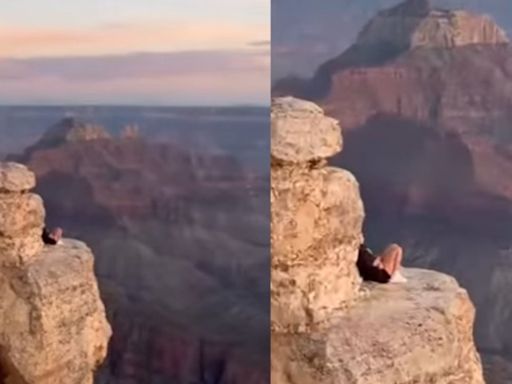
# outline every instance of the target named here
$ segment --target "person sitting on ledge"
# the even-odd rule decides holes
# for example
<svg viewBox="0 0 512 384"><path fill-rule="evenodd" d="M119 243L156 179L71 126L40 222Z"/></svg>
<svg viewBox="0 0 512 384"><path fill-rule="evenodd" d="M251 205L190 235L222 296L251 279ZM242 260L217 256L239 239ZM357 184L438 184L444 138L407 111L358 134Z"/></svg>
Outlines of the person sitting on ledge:
<svg viewBox="0 0 512 384"><path fill-rule="evenodd" d="M42 239L44 243L50 245L54 245L59 244L63 234L63 230L62 229L58 227L52 230L51 232L45 227L42 234Z"/></svg>
<svg viewBox="0 0 512 384"><path fill-rule="evenodd" d="M403 254L402 248L396 244L391 244L380 254L376 256L373 253L365 244L361 244L359 248L357 267L362 278L367 281L372 281L384 284L387 283L404 283L408 280L401 274L400 270Z"/></svg>

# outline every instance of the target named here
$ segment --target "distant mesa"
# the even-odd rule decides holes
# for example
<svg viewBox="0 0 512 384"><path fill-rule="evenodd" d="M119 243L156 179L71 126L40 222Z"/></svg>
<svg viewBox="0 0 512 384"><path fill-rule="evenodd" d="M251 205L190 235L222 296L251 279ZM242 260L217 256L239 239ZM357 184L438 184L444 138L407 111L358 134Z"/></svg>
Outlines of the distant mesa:
<svg viewBox="0 0 512 384"><path fill-rule="evenodd" d="M104 127L96 124L82 121L72 116L67 116L46 131L40 141L41 144L46 144L46 146L57 146L67 142L88 141L92 140L107 139L111 138L111 136Z"/></svg>
<svg viewBox="0 0 512 384"><path fill-rule="evenodd" d="M85 121L70 114L66 114L65 117L49 128L35 144L25 150L27 154L40 149L46 149L57 148L67 144L82 142L105 141L115 140L115 137L103 126L89 121ZM118 137L123 140L128 139L132 140L140 138L140 132L137 124L127 124L121 131Z"/></svg>
<svg viewBox="0 0 512 384"><path fill-rule="evenodd" d="M408 49L416 47L452 47L476 44L501 44L509 42L505 31L501 28L489 17L485 15L478 15L467 11L459 10L454 11L432 7L429 0L408 0L392 8L382 11L369 22L359 34L356 45L371 45L387 43L402 49Z"/></svg>
<svg viewBox="0 0 512 384"><path fill-rule="evenodd" d="M381 11L380 14L384 15L408 17L418 17L422 18L428 16L432 9L432 5L430 0L407 0L391 8Z"/></svg>
<svg viewBox="0 0 512 384"><path fill-rule="evenodd" d="M125 126L118 135L110 135L105 128L68 117L51 126L41 139L22 153L8 156L7 160L26 164L36 173L40 181L38 190L46 199L48 205L63 218L78 217L82 220L115 220L119 217L157 217L166 222L182 216L177 210L193 201L231 202L246 194L247 184L254 191L266 185L258 179L250 179L242 165L234 158L228 155L196 151L185 148L171 141L152 141L139 137L138 125L130 124ZM54 193L56 186L67 186L65 199ZM74 198L79 203L71 204Z"/></svg>
<svg viewBox="0 0 512 384"><path fill-rule="evenodd" d="M138 125L134 124L132 125L126 125L121 132L120 137L123 139L134 139L139 138L139 133L140 133Z"/></svg>
<svg viewBox="0 0 512 384"><path fill-rule="evenodd" d="M348 49L319 66L312 78L306 79L290 76L279 80L273 85L272 96L293 96L326 104L328 99L334 97L335 92L347 92L347 84L333 84L344 81L341 77L354 79L358 76L383 75L387 71L390 76L401 78L422 68L460 56L472 50L482 50L473 56L489 56L482 51L492 50L491 56L509 48L509 40L505 31L487 15L477 14L463 10L450 10L433 7L429 0L408 0L388 9L382 10L367 23L359 33L355 42ZM409 68L407 61L413 60L413 57L418 57L418 63ZM333 105L323 105L327 110L340 108ZM343 124L347 124L346 117Z"/></svg>

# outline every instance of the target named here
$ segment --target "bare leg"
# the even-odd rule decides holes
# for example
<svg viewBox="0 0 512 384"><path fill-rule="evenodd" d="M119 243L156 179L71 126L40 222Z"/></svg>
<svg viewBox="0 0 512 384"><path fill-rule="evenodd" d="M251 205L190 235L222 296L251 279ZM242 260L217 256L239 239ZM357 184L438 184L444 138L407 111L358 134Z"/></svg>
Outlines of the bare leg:
<svg viewBox="0 0 512 384"><path fill-rule="evenodd" d="M403 256L403 250L399 245L395 244L391 244L385 249L379 257L383 267L389 274L391 277L400 268Z"/></svg>
<svg viewBox="0 0 512 384"><path fill-rule="evenodd" d="M62 239L63 232L62 228L58 227L52 231L51 236L54 240L58 242L59 241Z"/></svg>

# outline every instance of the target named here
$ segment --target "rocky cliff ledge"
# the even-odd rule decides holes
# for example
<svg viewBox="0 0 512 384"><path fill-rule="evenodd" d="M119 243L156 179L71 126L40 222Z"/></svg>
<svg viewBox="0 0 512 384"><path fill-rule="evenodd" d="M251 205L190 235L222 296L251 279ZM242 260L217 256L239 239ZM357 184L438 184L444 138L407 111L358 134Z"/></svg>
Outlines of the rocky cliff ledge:
<svg viewBox="0 0 512 384"><path fill-rule="evenodd" d="M309 326L326 320L336 308L349 302L355 297L360 281L355 265L358 247L362 240L363 208L356 179L345 170L325 166L324 159L337 153L342 147L339 123L323 115L323 111L312 103L290 98L283 98L274 100L271 114L272 124L271 217L272 285L271 298L272 328L279 331L290 330L307 330Z"/></svg>
<svg viewBox="0 0 512 384"><path fill-rule="evenodd" d="M422 46L431 47L451 47L475 44L496 44L507 43L508 39L505 32L488 16L477 15L466 11L459 10L455 11L433 8L428 0L408 0L392 8L381 12L367 24L358 37L357 44L362 45L369 45L387 43L399 48L404 49Z"/></svg>
<svg viewBox="0 0 512 384"><path fill-rule="evenodd" d="M12 384L92 384L95 368L104 360L111 332L100 297L93 269L93 255L86 245L80 242L66 239L61 244L54 246L43 246L41 236L45 215L42 198L29 192L35 185L35 175L24 166L14 163L0 163L0 382Z"/></svg>
<svg viewBox="0 0 512 384"><path fill-rule="evenodd" d="M364 212L356 179L348 171L326 166L325 159L341 149L341 132L337 122L327 116L314 104L292 98L274 99L272 106L272 279L271 291L272 313L272 384L376 384L484 384L480 360L473 341L474 308L465 290L459 287L454 278L436 272L423 270L405 270L410 283L402 285L361 284L355 265L359 242L363 240L362 227Z"/></svg>

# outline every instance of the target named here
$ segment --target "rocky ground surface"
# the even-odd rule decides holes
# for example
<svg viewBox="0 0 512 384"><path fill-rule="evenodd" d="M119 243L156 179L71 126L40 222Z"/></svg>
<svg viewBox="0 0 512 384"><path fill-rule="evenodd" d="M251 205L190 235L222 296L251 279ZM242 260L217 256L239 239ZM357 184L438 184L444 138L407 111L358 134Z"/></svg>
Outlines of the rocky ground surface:
<svg viewBox="0 0 512 384"><path fill-rule="evenodd" d="M403 285L364 284L362 288L365 296L348 310L340 311L332 316L330 323L326 328L306 335L284 334L275 336L272 341L274 377L277 383L342 383L359 384L386 383L431 383L470 384L483 383L480 359L475 349L472 336L474 315L474 309L467 294L452 277L432 271L416 269L408 269L403 272L410 282Z"/></svg>

